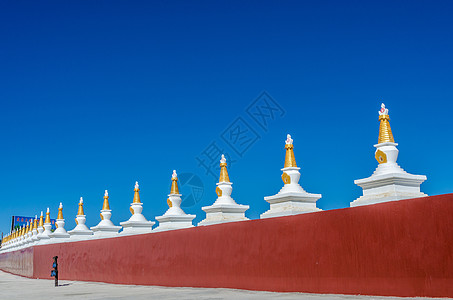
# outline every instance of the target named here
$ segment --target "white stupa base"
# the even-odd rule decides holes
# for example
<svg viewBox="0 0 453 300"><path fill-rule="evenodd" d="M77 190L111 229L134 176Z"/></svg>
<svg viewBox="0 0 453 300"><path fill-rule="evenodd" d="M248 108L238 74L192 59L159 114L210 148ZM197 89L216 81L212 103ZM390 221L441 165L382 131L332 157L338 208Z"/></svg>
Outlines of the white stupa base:
<svg viewBox="0 0 453 300"><path fill-rule="evenodd" d="M93 231L89 230L85 225L86 229L82 228L76 228L79 226L75 226L77 227L67 233L69 233L70 234L71 238L72 238L92 236L94 234Z"/></svg>
<svg viewBox="0 0 453 300"><path fill-rule="evenodd" d="M260 215L260 219L267 218L278 217L294 215L319 211L322 210L316 207L316 201L323 196L320 194L312 194L305 192L289 192L287 193L280 193L276 195L265 197L264 200L270 203L270 209L264 213Z"/></svg>
<svg viewBox="0 0 453 300"><path fill-rule="evenodd" d="M142 213L143 207L143 203L132 203L130 208L132 213L133 213L129 220L124 222L121 222L120 225L123 226L123 231L119 235L129 235L149 233L152 231L152 227L155 223L146 219Z"/></svg>
<svg viewBox="0 0 453 300"><path fill-rule="evenodd" d="M156 222L148 221L134 221L128 220L130 221L122 222L119 224L123 227L123 231L119 233L121 234L119 235L129 235L140 234L151 233L152 231L152 227L155 223Z"/></svg>
<svg viewBox="0 0 453 300"><path fill-rule="evenodd" d="M428 196L420 191L420 184L428 178L423 175L415 175L404 172L398 172L396 173L381 174L375 175L374 173L371 177L354 181L354 183L363 188L363 195L349 204L352 207L357 206L374 204L378 203L423 197Z"/></svg>
<svg viewBox="0 0 453 300"><path fill-rule="evenodd" d="M92 231L85 225L86 219L85 215L77 215L76 219L77 223L76 227L72 230L68 232L71 236L71 238L83 238L88 236L93 235L93 231Z"/></svg>
<svg viewBox="0 0 453 300"><path fill-rule="evenodd" d="M39 245L48 243L51 237L52 233L50 230L50 226L51 227L49 224L49 230L45 230L39 235L38 236L39 239L38 243Z"/></svg>
<svg viewBox="0 0 453 300"><path fill-rule="evenodd" d="M183 215L165 215L157 217L156 216L156 220L159 222L159 226L152 231L154 232L173 230L193 227L195 226L192 223L193 219L197 216L193 215L189 215L185 214Z"/></svg>
<svg viewBox="0 0 453 300"><path fill-rule="evenodd" d="M212 225L222 223L241 221L250 220L245 217L245 211L249 209L249 205L231 204L213 204L212 206L202 207L202 210L206 212L206 218L197 224L199 226Z"/></svg>
<svg viewBox="0 0 453 300"><path fill-rule="evenodd" d="M52 235L51 238L59 239L62 238L69 238L70 236L70 234L65 231L63 232L64 231L59 231L57 232L58 229L56 229Z"/></svg>
<svg viewBox="0 0 453 300"><path fill-rule="evenodd" d="M123 227L119 226L111 225L101 224L102 222L101 220L101 223L95 226L90 228L92 230L95 237L108 237L117 236L119 231Z"/></svg>
<svg viewBox="0 0 453 300"><path fill-rule="evenodd" d="M64 219L57 219L56 221L56 225L57 227L50 237L56 239L58 239L69 238L70 236L67 232L64 227L65 223Z"/></svg>
<svg viewBox="0 0 453 300"><path fill-rule="evenodd" d="M119 231L123 227L119 226L115 226L111 220L110 221L111 215L111 210L101 210L101 218L102 220L95 226L90 228L93 232L94 236L98 238L104 238L117 236Z"/></svg>

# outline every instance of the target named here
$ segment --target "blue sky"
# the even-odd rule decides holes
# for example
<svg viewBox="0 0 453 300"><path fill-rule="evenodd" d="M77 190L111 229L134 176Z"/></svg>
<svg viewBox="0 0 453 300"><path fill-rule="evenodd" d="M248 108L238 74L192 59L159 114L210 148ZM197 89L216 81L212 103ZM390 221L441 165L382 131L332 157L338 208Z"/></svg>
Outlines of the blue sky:
<svg viewBox="0 0 453 300"><path fill-rule="evenodd" d="M451 118L453 93L453 33L452 2L416 1L317 1L312 3L299 1L214 1L1 1L0 6L0 133L2 144L0 151L0 231L8 232L12 215L34 215L50 206L52 217L56 217L59 202L63 202L67 229L73 229L79 196L84 196L88 226L98 224L104 189L109 189L113 221L117 223L129 219L135 181L139 180L145 216L151 220L164 213L173 168L188 178L199 178L193 185L203 188L203 195L185 206L186 213L197 214L196 223L206 216L200 208L215 202L215 180L197 161L216 146L231 157L230 179L233 183L233 197L238 203L251 205L247 217L256 218L269 207L262 197L275 194L282 186L281 175L284 159L284 141L288 132L293 136L297 163L301 169L301 185L309 192L323 194L317 205L323 209L343 208L362 194L353 180L370 176L377 165L373 154L378 135L378 111L383 100L389 109L393 133L400 150L399 164L410 173L427 175L428 179L420 188L429 195L452 193L453 146ZM261 110L269 117L251 117L264 102L261 96L280 110ZM229 131L248 127L248 137L238 141ZM195 192L188 182L180 190L186 195Z"/></svg>

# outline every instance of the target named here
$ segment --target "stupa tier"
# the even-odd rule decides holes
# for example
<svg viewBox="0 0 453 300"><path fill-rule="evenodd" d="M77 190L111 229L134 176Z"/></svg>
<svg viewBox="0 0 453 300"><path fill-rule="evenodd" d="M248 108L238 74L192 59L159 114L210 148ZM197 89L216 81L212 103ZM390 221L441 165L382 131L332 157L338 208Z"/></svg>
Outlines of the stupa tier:
<svg viewBox="0 0 453 300"><path fill-rule="evenodd" d="M150 233L155 222L149 221L146 219L142 213L143 208L143 204L140 200L139 189L138 181L137 183L136 181L134 189L134 196L132 204L131 202L130 210L132 215L128 221L122 222L120 224L123 228L122 234L126 235L127 234L133 234Z"/></svg>
<svg viewBox="0 0 453 300"><path fill-rule="evenodd" d="M184 212L180 206L182 201L181 196L183 196L179 193L178 180L176 171L174 169L171 180L172 181L170 194L168 195L167 202L169 209L161 216L155 218L159 222L159 226L152 231L161 231L193 227L192 221L197 216L193 215L189 215Z"/></svg>
<svg viewBox="0 0 453 300"><path fill-rule="evenodd" d="M225 156L222 154L220 162L220 174L219 181L216 188L216 193L218 197L212 206L202 207L202 210L206 212L206 218L197 225L209 225L228 222L248 220L245 216L245 211L249 209L248 205L237 204L231 196L232 190L232 184L229 178Z"/></svg>
<svg viewBox="0 0 453 300"><path fill-rule="evenodd" d="M382 102L379 114L379 119L380 123L378 144L374 145L376 149L375 154L375 158L379 164L373 174L368 178L356 180L353 182L363 189L363 195L349 204L352 206L358 206L405 199L428 196L420 191L420 185L428 178L423 175L416 175L410 174L403 170L397 163L398 153L397 144L394 140L390 125L390 119L388 110Z"/></svg>
<svg viewBox="0 0 453 300"><path fill-rule="evenodd" d="M293 140L288 133L285 143L285 147L286 151L284 168L280 170L283 171L282 178L284 185L276 195L266 197L263 199L270 204L270 209L259 216L262 218L266 218L286 216L318 211L320 211L320 209L316 207L316 201L323 196L320 194L312 194L305 191L299 183L300 177L299 167L297 167L294 152Z"/></svg>

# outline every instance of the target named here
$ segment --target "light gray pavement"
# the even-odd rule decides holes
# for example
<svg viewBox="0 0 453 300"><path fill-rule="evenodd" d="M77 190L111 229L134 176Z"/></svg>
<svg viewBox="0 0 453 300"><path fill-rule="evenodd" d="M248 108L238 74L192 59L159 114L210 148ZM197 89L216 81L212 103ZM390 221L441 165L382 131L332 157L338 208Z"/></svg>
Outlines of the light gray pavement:
<svg viewBox="0 0 453 300"><path fill-rule="evenodd" d="M101 283L74 281L60 281L61 286L54 287L54 280L30 279L14 275L0 271L0 299L43 299L47 300L52 299L154 299L162 300L169 299L187 300L192 299L249 299L264 300L268 299L289 300L297 299L302 300L362 300L380 299L384 300L397 299L403 300L410 299L436 299L434 298L406 298L365 296L335 295L308 294L302 293L278 293L225 289L203 288L181 288L149 286L120 285Z"/></svg>

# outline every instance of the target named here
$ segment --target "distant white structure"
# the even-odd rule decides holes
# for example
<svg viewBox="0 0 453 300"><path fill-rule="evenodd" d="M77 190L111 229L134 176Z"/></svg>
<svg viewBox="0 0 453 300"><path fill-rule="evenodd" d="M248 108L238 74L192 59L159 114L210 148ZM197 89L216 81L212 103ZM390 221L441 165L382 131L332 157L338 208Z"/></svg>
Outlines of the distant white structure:
<svg viewBox="0 0 453 300"><path fill-rule="evenodd" d="M220 162L220 176L218 184L217 182L216 192L218 197L212 206L202 207L202 210L206 212L206 218L197 225L208 225L229 222L248 220L245 216L245 211L250 207L247 205L243 205L237 204L231 196L232 190L232 184L229 179L226 160L224 155L222 154Z"/></svg>
<svg viewBox="0 0 453 300"><path fill-rule="evenodd" d="M169 207L165 214L155 218L159 222L159 226L152 231L161 231L193 227L192 222L196 215L189 215L184 212L180 206L182 201L181 198L181 194L179 194L178 181L177 175L175 170L173 170L172 179L171 191L168 196L167 203Z"/></svg>
<svg viewBox="0 0 453 300"><path fill-rule="evenodd" d="M134 188L134 196L133 203L131 203L130 210L132 215L128 221L122 222L119 224L123 227L123 231L119 234L126 235L135 234L150 233L155 222L149 221L146 219L142 213L143 207L143 203L141 203L139 193L139 186L137 181Z"/></svg>
<svg viewBox="0 0 453 300"><path fill-rule="evenodd" d="M267 218L301 214L311 212L320 211L320 209L316 207L316 201L323 196L320 194L312 194L305 191L299 184L300 175L299 168L297 166L293 149L293 140L288 133L285 143L285 147L286 151L284 168L280 170L283 171L282 178L284 185L280 191L275 195L266 197L263 199L270 204L270 209L261 215L260 218Z"/></svg>
<svg viewBox="0 0 453 300"><path fill-rule="evenodd" d="M93 231L91 230L85 225L86 219L83 208L83 199L81 196L80 198L78 210L75 221L76 223L76 227L72 230L68 232L71 236L72 239L83 239L89 236L93 235Z"/></svg>
<svg viewBox="0 0 453 300"><path fill-rule="evenodd" d="M123 227L120 226L115 226L111 220L110 219L112 214L109 205L109 200L108 202L109 197L108 192L109 191L105 190L104 198L103 207L100 214L101 220L96 226L89 228L95 233L93 234L97 237L110 237L118 235L119 230Z"/></svg>
<svg viewBox="0 0 453 300"><path fill-rule="evenodd" d="M428 196L420 191L420 184L428 178L423 175L416 175L410 174L405 171L397 164L398 150L396 147L398 145L394 140L389 121L390 119L387 108L382 102L379 114L380 126L378 144L374 145L376 148L375 157L379 164L377 168L370 177L363 179L356 180L353 182L363 189L363 196L362 196L350 203L351 206L358 206L405 199Z"/></svg>
<svg viewBox="0 0 453 300"><path fill-rule="evenodd" d="M63 207L63 206L61 202L60 203L58 211L58 215L56 221L56 228L54 232L52 233L51 238L57 238L55 239L65 238L69 238L70 236L67 232L64 227L65 225L65 221L63 217L63 211L62 213Z"/></svg>
<svg viewBox="0 0 453 300"><path fill-rule="evenodd" d="M50 218L50 212L49 208L47 208L46 217L43 226L43 231L40 238L40 244L45 243L47 243L50 238L52 235L51 228L52 226Z"/></svg>

